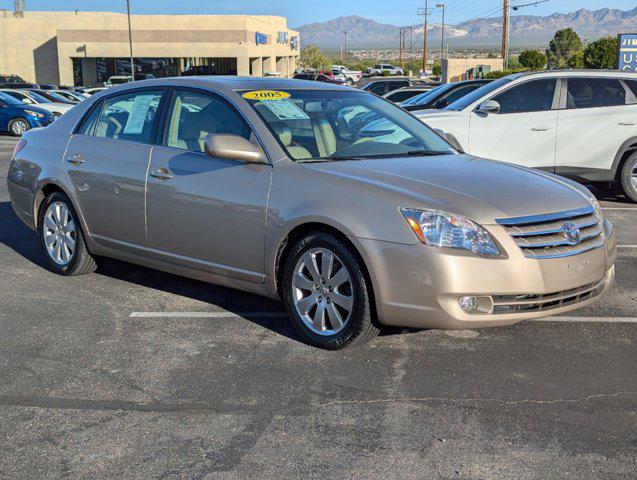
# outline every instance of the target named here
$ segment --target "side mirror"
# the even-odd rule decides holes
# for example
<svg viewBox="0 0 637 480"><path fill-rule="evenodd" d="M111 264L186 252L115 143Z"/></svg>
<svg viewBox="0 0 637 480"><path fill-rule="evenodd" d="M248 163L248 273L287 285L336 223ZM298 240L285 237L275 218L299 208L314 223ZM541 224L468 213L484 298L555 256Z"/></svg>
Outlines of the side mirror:
<svg viewBox="0 0 637 480"><path fill-rule="evenodd" d="M436 128L434 129L433 129L435 133L437 133L439 136L448 141L448 138L445 132L441 129Z"/></svg>
<svg viewBox="0 0 637 480"><path fill-rule="evenodd" d="M27 97L27 98L22 99L22 103L28 104L32 104L34 103L33 100Z"/></svg>
<svg viewBox="0 0 637 480"><path fill-rule="evenodd" d="M493 100L487 100L478 105L476 111L485 114L496 114L500 112L500 105L497 101Z"/></svg>
<svg viewBox="0 0 637 480"><path fill-rule="evenodd" d="M212 157L255 163L268 164L267 158L261 147L254 144L239 135L227 134L209 134L205 137L204 144L205 153Z"/></svg>

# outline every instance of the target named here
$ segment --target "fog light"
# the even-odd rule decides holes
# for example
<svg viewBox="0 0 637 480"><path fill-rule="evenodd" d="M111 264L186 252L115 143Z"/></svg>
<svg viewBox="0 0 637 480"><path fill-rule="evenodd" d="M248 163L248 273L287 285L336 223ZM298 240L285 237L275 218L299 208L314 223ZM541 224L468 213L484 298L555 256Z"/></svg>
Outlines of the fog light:
<svg viewBox="0 0 637 480"><path fill-rule="evenodd" d="M466 313L475 313L478 309L480 302L478 298L473 296L467 296L459 298L458 302L461 309Z"/></svg>

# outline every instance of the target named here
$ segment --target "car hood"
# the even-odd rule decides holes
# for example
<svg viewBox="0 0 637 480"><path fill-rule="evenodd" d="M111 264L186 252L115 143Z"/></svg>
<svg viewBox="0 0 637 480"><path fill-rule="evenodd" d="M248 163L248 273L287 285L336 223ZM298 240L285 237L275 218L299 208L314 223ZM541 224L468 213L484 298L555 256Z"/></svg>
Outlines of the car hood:
<svg viewBox="0 0 637 480"><path fill-rule="evenodd" d="M463 215L483 224L493 224L497 218L513 217L558 212L589 205L586 195L586 189L560 177L505 163L482 159L468 155L445 155L443 156L407 157L311 163L305 165L326 174L348 179L357 183L362 182L380 194L387 195L397 206L438 210Z"/></svg>
<svg viewBox="0 0 637 480"><path fill-rule="evenodd" d="M23 104L21 105L12 105L12 107L23 111L26 110L33 111L37 113L39 113L48 117L53 115L52 114L49 110L43 108L39 105L31 104Z"/></svg>

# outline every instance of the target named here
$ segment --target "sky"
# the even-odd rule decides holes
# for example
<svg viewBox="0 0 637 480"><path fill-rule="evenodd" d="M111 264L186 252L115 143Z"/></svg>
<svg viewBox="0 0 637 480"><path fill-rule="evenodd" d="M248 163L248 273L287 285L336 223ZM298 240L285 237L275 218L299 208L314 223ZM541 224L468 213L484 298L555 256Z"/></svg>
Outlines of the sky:
<svg viewBox="0 0 637 480"><path fill-rule="evenodd" d="M357 15L393 25L409 25L421 22L421 18L416 15L417 9L424 7L425 0L403 0L398 4L385 0L203 0L130 0L132 13L148 14L264 14L287 16L289 26L294 27L314 22L323 22L340 16ZM516 14L548 15L556 12L567 13L584 7L593 10L606 7L628 10L637 7L637 0L549 0L539 5L526 7L519 10ZM454 24L488 15L499 16L502 0L430 0L429 4L434 7L436 3L446 3L446 22ZM27 10L42 10L125 11L125 0L27 0ZM13 10L13 0L0 0L0 9ZM442 9L435 9L431 21L439 23ZM532 2L534 0L511 0L511 5L520 5Z"/></svg>

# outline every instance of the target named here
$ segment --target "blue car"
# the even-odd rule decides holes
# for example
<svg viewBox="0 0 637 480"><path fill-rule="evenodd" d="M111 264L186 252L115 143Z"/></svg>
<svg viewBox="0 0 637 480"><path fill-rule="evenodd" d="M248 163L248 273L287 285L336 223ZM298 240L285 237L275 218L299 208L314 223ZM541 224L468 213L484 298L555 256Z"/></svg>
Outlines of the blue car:
<svg viewBox="0 0 637 480"><path fill-rule="evenodd" d="M33 105L24 104L10 96L0 92L0 132L7 132L14 136L20 136L29 129L39 127L45 127L55 120L56 117L48 111Z"/></svg>

